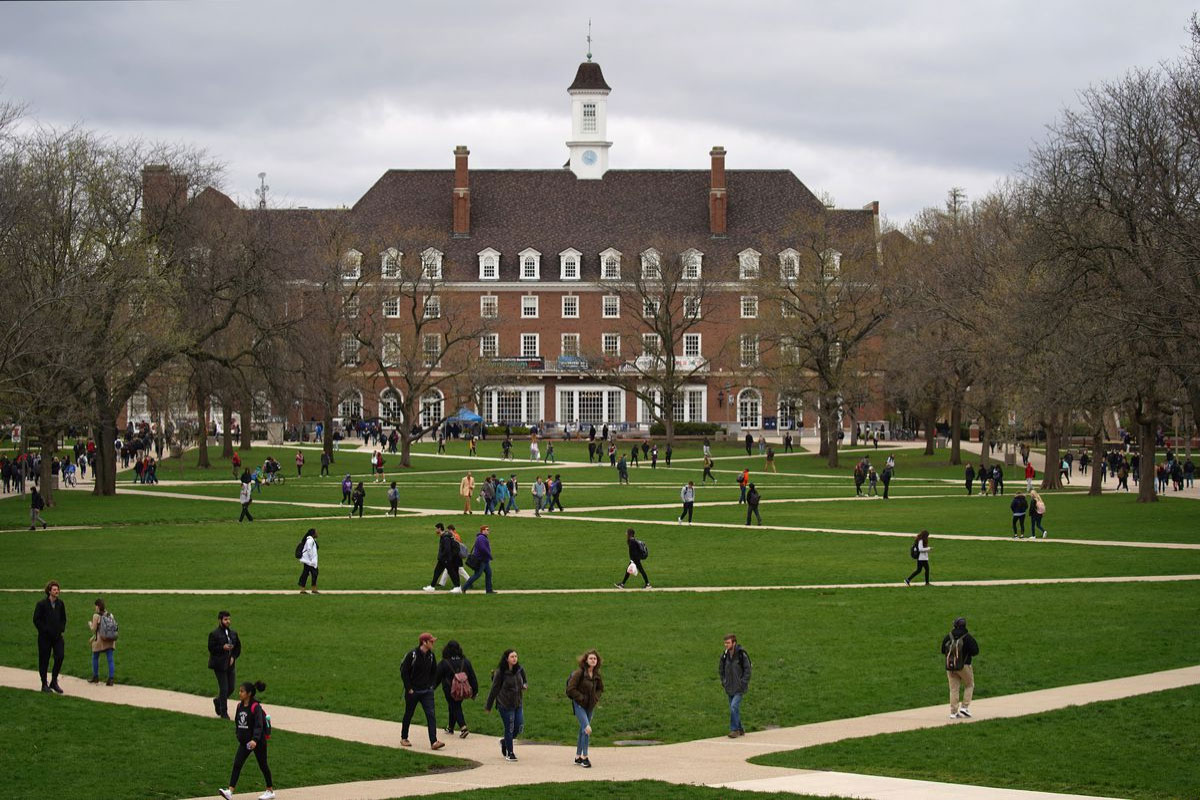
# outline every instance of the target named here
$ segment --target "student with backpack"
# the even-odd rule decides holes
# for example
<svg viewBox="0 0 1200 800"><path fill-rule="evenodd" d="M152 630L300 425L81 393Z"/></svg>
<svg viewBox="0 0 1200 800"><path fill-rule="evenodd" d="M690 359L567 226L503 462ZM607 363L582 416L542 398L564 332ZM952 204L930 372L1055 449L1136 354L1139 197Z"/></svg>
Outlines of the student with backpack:
<svg viewBox="0 0 1200 800"><path fill-rule="evenodd" d="M492 684L485 706L485 713L491 712L493 705L498 709L503 723L504 733L500 743L502 756L508 761L518 761L513 748L513 741L523 728L523 694L528 688L527 676L519 661L518 653L512 648L505 650L496 669L492 674Z"/></svg>
<svg viewBox="0 0 1200 800"><path fill-rule="evenodd" d="M742 504L746 502L746 496L749 485L749 472L748 468L744 468L742 473L738 477L737 482L740 489L740 494L738 503Z"/></svg>
<svg viewBox="0 0 1200 800"><path fill-rule="evenodd" d="M419 635L418 646L407 653L401 664L401 675L405 692L405 710L402 720L401 743L404 748L413 746L408 738L409 729L417 704L421 705L426 719L431 749L436 750L443 748L445 744L437 739L437 733L434 698L434 688L437 683L437 663L433 653L433 644L437 639L432 633L424 632Z"/></svg>
<svg viewBox="0 0 1200 800"><path fill-rule="evenodd" d="M88 625L93 634L90 640L92 655L92 675L88 683L99 683L99 659L101 652L106 654L108 670L107 686L112 686L114 682L114 656L115 642L119 634L118 626L114 617L106 608L105 601L101 598L97 598L94 605L94 614Z"/></svg>
<svg viewBox="0 0 1200 800"><path fill-rule="evenodd" d="M739 645L735 634L729 633L724 638L724 648L718 664L718 674L729 701L730 717L729 739L744 736L744 731L740 715L740 708L743 697L748 688L752 672L752 663L746 651Z"/></svg>
<svg viewBox="0 0 1200 800"><path fill-rule="evenodd" d="M929 534L928 530L922 530L917 536L910 547L910 556L918 562L915 569L904 581L906 585L911 585L911 580L924 570L925 576L925 585L930 585L929 554L931 547L928 542Z"/></svg>
<svg viewBox="0 0 1200 800"><path fill-rule="evenodd" d="M441 686L449 711L446 732L452 735L458 725L460 738L466 738L469 732L461 706L465 700L474 699L478 693L478 681L470 660L466 658L458 642L451 639L443 649L441 660L438 664L435 679Z"/></svg>
<svg viewBox="0 0 1200 800"><path fill-rule="evenodd" d="M575 764L584 768L591 768L589 757L589 746L594 712L604 690L604 685L600 670L601 660L596 649L591 649L581 655L578 661L578 668L571 672L566 685L566 696L571 699L573 712L579 724Z"/></svg>
<svg viewBox="0 0 1200 800"><path fill-rule="evenodd" d="M941 652L945 657L945 666L949 687L950 709L950 718L954 719L973 716L968 709L973 696L974 683L972 661L974 656L979 655L979 647L974 637L968 632L966 618L960 617L954 620L952 631L942 639ZM960 704L959 696L960 688L962 695Z"/></svg>
<svg viewBox="0 0 1200 800"><path fill-rule="evenodd" d="M259 800L274 800L273 780L268 761L268 743L271 736L270 718L257 700L257 693L266 690L266 684L261 681L245 682L238 688L239 702L234 715L236 736L238 741L238 748L235 756L228 788L219 788L218 792L226 800L232 800L242 768L249 755L253 752L266 784L266 791L259 796Z"/></svg>
<svg viewBox="0 0 1200 800"><path fill-rule="evenodd" d="M677 524L681 524L686 515L688 524L692 524L695 497L694 482L689 481L680 489L680 497L682 504L681 514L677 517Z"/></svg>
<svg viewBox="0 0 1200 800"><path fill-rule="evenodd" d="M761 516L759 510L759 506L761 498L760 494L757 490L754 483L750 483L746 499L747 508L746 525L749 526L752 514L757 520L757 524L761 526L762 522Z"/></svg>
<svg viewBox="0 0 1200 800"><path fill-rule="evenodd" d="M1031 538L1036 538L1037 529L1041 529L1043 539L1047 537L1047 532L1043 525L1042 521L1046 511L1046 507L1044 501L1036 490L1030 493L1029 512L1031 523L1030 530Z"/></svg>
<svg viewBox="0 0 1200 800"><path fill-rule="evenodd" d="M399 494L396 481L392 481L387 496L389 503L389 512L391 516L396 517L398 512L398 506Z"/></svg>
<svg viewBox="0 0 1200 800"><path fill-rule="evenodd" d="M647 574L642 563L648 556L648 548L645 542L637 539L633 528L628 528L627 533L627 547L629 559L629 564L621 581L614 584L615 589L624 589L626 582L631 575L638 574L643 578L645 590L652 588Z"/></svg>
<svg viewBox="0 0 1200 800"><path fill-rule="evenodd" d="M352 506L348 516L352 519L356 510L360 519L363 515L365 499L365 491L363 482L359 481L351 496Z"/></svg>
<svg viewBox="0 0 1200 800"><path fill-rule="evenodd" d="M312 581L312 594L321 594L317 588L318 576L318 553L317 532L314 528L310 528L296 547L296 556L302 564L302 570L298 582L301 594L309 593L306 587L308 577L311 575Z"/></svg>
<svg viewBox="0 0 1200 800"><path fill-rule="evenodd" d="M341 504L350 504L352 499L352 493L354 485L350 474L346 474L341 482L342 496Z"/></svg>

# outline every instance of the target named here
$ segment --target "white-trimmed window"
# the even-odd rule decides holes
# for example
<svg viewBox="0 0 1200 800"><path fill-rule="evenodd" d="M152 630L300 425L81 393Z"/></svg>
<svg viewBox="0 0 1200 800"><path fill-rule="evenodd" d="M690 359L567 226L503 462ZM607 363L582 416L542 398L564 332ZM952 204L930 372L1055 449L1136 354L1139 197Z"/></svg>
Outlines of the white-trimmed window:
<svg viewBox="0 0 1200 800"><path fill-rule="evenodd" d="M363 414L363 402L361 392L354 391L344 396L339 403L338 409L339 415L343 420L357 419L361 419Z"/></svg>
<svg viewBox="0 0 1200 800"><path fill-rule="evenodd" d="M614 333L606 333L602 335L602 349L603 355L610 357L620 357L620 343L621 339L620 334Z"/></svg>
<svg viewBox="0 0 1200 800"><path fill-rule="evenodd" d="M781 317L788 318L793 318L798 316L798 312L793 302L789 299L784 299L781 303Z"/></svg>
<svg viewBox="0 0 1200 800"><path fill-rule="evenodd" d="M402 254L397 248L390 248L381 253L381 277L384 279L398 279L400 276L400 265Z"/></svg>
<svg viewBox="0 0 1200 800"><path fill-rule="evenodd" d="M661 338L658 334L652 333L641 333L642 347L642 355L649 356L657 356L661 354L662 349Z"/></svg>
<svg viewBox="0 0 1200 800"><path fill-rule="evenodd" d="M379 399L379 416L386 420L393 421L398 420L400 416L401 398L398 392L393 389L385 389L381 393Z"/></svg>
<svg viewBox="0 0 1200 800"><path fill-rule="evenodd" d="M540 334L534 333L521 333L521 358L537 358L540 354Z"/></svg>
<svg viewBox="0 0 1200 800"><path fill-rule="evenodd" d="M492 248L488 248L477 253L479 261L479 280L499 280L499 270L500 252Z"/></svg>
<svg viewBox="0 0 1200 800"><path fill-rule="evenodd" d="M780 350L780 360L783 365L788 366L799 366L801 363L801 351L794 338L789 336L782 339L779 346Z"/></svg>
<svg viewBox="0 0 1200 800"><path fill-rule="evenodd" d="M643 317L647 319L652 319L657 318L661 305L661 301L655 298L643 298Z"/></svg>
<svg viewBox="0 0 1200 800"><path fill-rule="evenodd" d="M394 367L399 365L402 357L402 342L401 335L397 333L385 333L382 340L381 359L384 367Z"/></svg>
<svg viewBox="0 0 1200 800"><path fill-rule="evenodd" d="M361 274L362 252L352 249L343 256L341 268L341 275L342 279L347 281L361 279Z"/></svg>
<svg viewBox="0 0 1200 800"><path fill-rule="evenodd" d="M355 295L345 298L343 305L343 314L346 319L357 319L360 313L361 302L359 297L356 293Z"/></svg>
<svg viewBox="0 0 1200 800"><path fill-rule="evenodd" d="M754 319L758 317L758 296L741 296L740 301L741 318L746 319Z"/></svg>
<svg viewBox="0 0 1200 800"><path fill-rule="evenodd" d="M605 295L602 299L602 314L603 318L620 318L620 295Z"/></svg>
<svg viewBox="0 0 1200 800"><path fill-rule="evenodd" d="M341 343L341 359L343 366L351 367L359 365L359 343L355 337L351 335L343 335Z"/></svg>
<svg viewBox="0 0 1200 800"><path fill-rule="evenodd" d="M779 253L780 273L781 279L785 281L793 281L797 279L799 275L799 254L795 249L789 248Z"/></svg>
<svg viewBox="0 0 1200 800"><path fill-rule="evenodd" d="M740 366L744 368L757 366L759 362L758 344L759 345L757 334L740 334L740 345L739 349L740 359Z"/></svg>
<svg viewBox="0 0 1200 800"><path fill-rule="evenodd" d="M399 297L388 297L383 300L382 308L384 316L388 318L398 318L400 315L401 302Z"/></svg>
<svg viewBox="0 0 1200 800"><path fill-rule="evenodd" d="M486 319L493 319L498 318L499 314L498 309L498 297L495 295L482 295L480 298L480 317Z"/></svg>
<svg viewBox="0 0 1200 800"><path fill-rule="evenodd" d="M443 420L444 412L444 395L441 390L434 388L420 399L419 423L422 428L430 428L438 424Z"/></svg>
<svg viewBox="0 0 1200 800"><path fill-rule="evenodd" d="M757 389L747 388L739 392L737 400L738 423L742 429L756 429L761 428L761 409L762 403L761 394Z"/></svg>
<svg viewBox="0 0 1200 800"><path fill-rule="evenodd" d="M423 314L425 319L437 319L441 317L441 308L440 297L434 295L430 295L425 298L423 309Z"/></svg>
<svg viewBox="0 0 1200 800"><path fill-rule="evenodd" d="M582 133L595 133L597 130L597 108L595 103L584 103L582 106Z"/></svg>
<svg viewBox="0 0 1200 800"><path fill-rule="evenodd" d="M576 295L564 295L561 299L561 316L565 319L579 319L579 297Z"/></svg>
<svg viewBox="0 0 1200 800"><path fill-rule="evenodd" d="M803 408L802 401L798 398L781 394L778 399L778 413L777 422L779 430L792 430L803 426Z"/></svg>
<svg viewBox="0 0 1200 800"><path fill-rule="evenodd" d="M431 247L422 252L422 279L429 280L441 280L443 276L443 253L435 248Z"/></svg>
<svg viewBox="0 0 1200 800"><path fill-rule="evenodd" d="M699 319L701 316L701 298L697 296L684 296L683 307L685 318L692 319Z"/></svg>
<svg viewBox="0 0 1200 800"><path fill-rule="evenodd" d="M480 336L480 357L493 358L499 357L499 333L487 333Z"/></svg>
<svg viewBox="0 0 1200 800"><path fill-rule="evenodd" d="M661 280L661 256L656 249L651 248L641 253L641 276L643 280Z"/></svg>
<svg viewBox="0 0 1200 800"><path fill-rule="evenodd" d="M422 345L423 363L425 367L435 367L440 363L441 347L441 338L440 334L424 334L422 338Z"/></svg>
<svg viewBox="0 0 1200 800"><path fill-rule="evenodd" d="M600 252L601 270L601 280L619 280L621 276L621 253L614 249L610 248Z"/></svg>
<svg viewBox="0 0 1200 800"><path fill-rule="evenodd" d="M702 272L702 264L703 254L694 248L693 247L681 254L683 265L683 280L699 280Z"/></svg>
<svg viewBox="0 0 1200 800"><path fill-rule="evenodd" d="M580 354L580 334L576 333L563 333L561 336L561 347L560 352L563 357L578 357Z"/></svg>
<svg viewBox="0 0 1200 800"><path fill-rule="evenodd" d="M837 278L840 273L840 265L842 254L836 250L828 249L821 254L822 266L822 274L825 279L830 280Z"/></svg>
<svg viewBox="0 0 1200 800"><path fill-rule="evenodd" d="M746 249L738 254L739 272L739 279L744 280L756 280L759 276L761 252L751 249Z"/></svg>
<svg viewBox="0 0 1200 800"><path fill-rule="evenodd" d="M518 255L520 266L520 280L540 280L540 252L528 248L521 251Z"/></svg>
<svg viewBox="0 0 1200 800"><path fill-rule="evenodd" d="M702 335L699 333L686 333L683 337L683 355L686 357L700 357L702 354Z"/></svg>
<svg viewBox="0 0 1200 800"><path fill-rule="evenodd" d="M574 249L569 249L560 253L560 280L579 280L580 274L581 252Z"/></svg>
<svg viewBox="0 0 1200 800"><path fill-rule="evenodd" d="M539 317L539 297L535 295L525 295L521 297L521 317L526 319Z"/></svg>

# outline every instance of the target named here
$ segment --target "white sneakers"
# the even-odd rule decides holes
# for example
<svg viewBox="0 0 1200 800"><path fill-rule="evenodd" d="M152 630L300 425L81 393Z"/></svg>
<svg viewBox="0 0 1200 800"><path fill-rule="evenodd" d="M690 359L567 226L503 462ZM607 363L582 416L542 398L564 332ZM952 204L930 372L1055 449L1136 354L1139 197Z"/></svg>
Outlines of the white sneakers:
<svg viewBox="0 0 1200 800"><path fill-rule="evenodd" d="M462 590L461 586L454 586L450 591L450 593L454 593L461 594Z"/></svg>
<svg viewBox="0 0 1200 800"><path fill-rule="evenodd" d="M232 800L232 794L228 789L224 788L219 788L218 793L226 800Z"/></svg>
<svg viewBox="0 0 1200 800"><path fill-rule="evenodd" d="M259 796L258 800L275 800L276 795L272 790L268 790Z"/></svg>
<svg viewBox="0 0 1200 800"><path fill-rule="evenodd" d="M964 706L959 709L958 716L963 717L969 718L972 716L967 707Z"/></svg>
<svg viewBox="0 0 1200 800"><path fill-rule="evenodd" d="M434 592L436 591L435 587L431 585L427 585L427 586L422 587L422 591L429 592Z"/></svg>
<svg viewBox="0 0 1200 800"><path fill-rule="evenodd" d="M960 715L956 712L955 713L951 713L949 716L950 719L958 719Z"/></svg>

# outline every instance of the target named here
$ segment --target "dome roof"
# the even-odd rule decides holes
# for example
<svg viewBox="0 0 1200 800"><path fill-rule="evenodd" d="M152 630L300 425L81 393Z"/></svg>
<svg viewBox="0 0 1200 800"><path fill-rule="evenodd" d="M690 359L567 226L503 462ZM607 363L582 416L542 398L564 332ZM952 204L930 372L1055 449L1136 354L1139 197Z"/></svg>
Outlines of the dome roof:
<svg viewBox="0 0 1200 800"><path fill-rule="evenodd" d="M611 91L611 87L606 83L599 64L591 61L587 61L580 64L573 82L567 91L582 90L596 90Z"/></svg>

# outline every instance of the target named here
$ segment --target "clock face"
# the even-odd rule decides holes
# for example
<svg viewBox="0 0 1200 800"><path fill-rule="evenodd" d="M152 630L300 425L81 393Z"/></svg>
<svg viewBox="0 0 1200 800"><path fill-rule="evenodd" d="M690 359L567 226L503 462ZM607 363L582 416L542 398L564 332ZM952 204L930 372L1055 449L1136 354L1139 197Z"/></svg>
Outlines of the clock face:
<svg viewBox="0 0 1200 800"><path fill-rule="evenodd" d="M595 164L597 160L597 155L595 151L589 149L584 151L582 155L582 159L584 164L589 166Z"/></svg>

